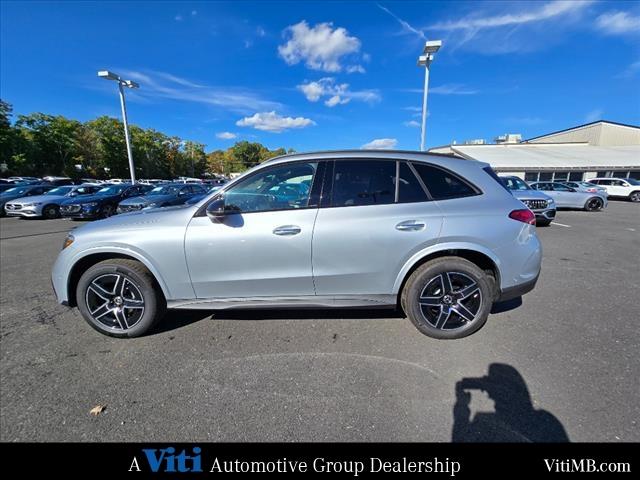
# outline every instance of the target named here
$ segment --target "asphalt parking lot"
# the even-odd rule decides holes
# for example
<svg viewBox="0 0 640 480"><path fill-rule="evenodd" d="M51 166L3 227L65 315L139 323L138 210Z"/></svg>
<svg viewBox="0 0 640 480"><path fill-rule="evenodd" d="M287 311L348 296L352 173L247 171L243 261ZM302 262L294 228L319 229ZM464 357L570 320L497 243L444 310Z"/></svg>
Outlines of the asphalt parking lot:
<svg viewBox="0 0 640 480"><path fill-rule="evenodd" d="M65 220L40 221L0 218L0 441L408 441L513 440L516 431L531 432L520 440L640 441L639 367L640 209L636 204L612 201L605 212L562 211L552 226L538 229L545 250L542 276L535 291L524 297L522 305L503 306L478 333L459 341L437 341L419 334L409 321L384 310L208 312L171 312L160 329L143 339L119 340L99 335L84 322L78 312L56 304L50 287L49 273L66 232L79 224ZM470 402L470 419L462 403L456 404L456 383L465 378L477 378ZM98 417L88 412L97 404L107 407Z"/></svg>

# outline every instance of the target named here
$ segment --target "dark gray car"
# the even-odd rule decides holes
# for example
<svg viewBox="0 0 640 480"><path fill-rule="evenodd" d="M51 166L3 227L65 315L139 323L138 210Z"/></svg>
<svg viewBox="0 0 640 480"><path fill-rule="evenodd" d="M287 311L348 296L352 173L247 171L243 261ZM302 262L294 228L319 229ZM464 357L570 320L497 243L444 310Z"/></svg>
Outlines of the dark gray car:
<svg viewBox="0 0 640 480"><path fill-rule="evenodd" d="M191 184L177 183L175 184L161 185L154 188L143 196L133 197L120 202L117 211L119 213L125 213L140 210L146 208L150 208L170 206L183 204L191 198L197 195L203 195L207 193L206 189L199 185Z"/></svg>

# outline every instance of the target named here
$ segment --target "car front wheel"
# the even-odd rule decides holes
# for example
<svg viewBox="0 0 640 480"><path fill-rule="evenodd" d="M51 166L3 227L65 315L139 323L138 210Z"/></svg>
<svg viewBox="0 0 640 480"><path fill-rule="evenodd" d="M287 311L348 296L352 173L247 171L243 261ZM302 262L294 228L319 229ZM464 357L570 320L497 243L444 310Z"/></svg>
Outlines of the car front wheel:
<svg viewBox="0 0 640 480"><path fill-rule="evenodd" d="M59 207L56 205L48 205L43 208L43 216L47 219L54 219L59 217L60 216Z"/></svg>
<svg viewBox="0 0 640 480"><path fill-rule="evenodd" d="M148 332L164 314L166 307L166 302L162 293L153 276L143 264L134 260L124 259L110 259L98 263L89 268L80 278L76 291L76 297L79 310L89 325L101 333L115 337L138 337Z"/></svg>
<svg viewBox="0 0 640 480"><path fill-rule="evenodd" d="M410 320L421 333L437 339L457 339L470 335L482 327L487 320L494 298L493 280L482 269L467 260L457 257L443 257L427 262L412 273L402 292L401 305Z"/></svg>

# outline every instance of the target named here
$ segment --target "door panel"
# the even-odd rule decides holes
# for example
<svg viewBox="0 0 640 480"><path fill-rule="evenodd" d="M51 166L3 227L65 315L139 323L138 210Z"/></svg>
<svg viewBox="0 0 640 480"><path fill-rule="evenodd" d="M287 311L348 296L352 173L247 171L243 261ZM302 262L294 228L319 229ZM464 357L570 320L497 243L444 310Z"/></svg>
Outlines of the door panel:
<svg viewBox="0 0 640 480"><path fill-rule="evenodd" d="M223 222L214 222L206 216L194 217L188 226L185 239L186 259L197 298L314 295L311 265L311 242L314 223L318 212L317 208L226 215Z"/></svg>
<svg viewBox="0 0 640 480"><path fill-rule="evenodd" d="M442 215L435 202L414 203L328 208L319 210L314 233L313 254L313 266L316 291L317 295L362 294L390 294L397 274L408 259L420 250L437 242L442 224Z"/></svg>

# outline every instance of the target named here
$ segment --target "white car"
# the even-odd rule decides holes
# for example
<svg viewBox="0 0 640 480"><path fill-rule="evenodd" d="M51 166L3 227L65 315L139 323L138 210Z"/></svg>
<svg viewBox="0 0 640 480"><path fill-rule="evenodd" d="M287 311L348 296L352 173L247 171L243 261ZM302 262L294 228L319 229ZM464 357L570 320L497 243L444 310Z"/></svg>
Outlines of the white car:
<svg viewBox="0 0 640 480"><path fill-rule="evenodd" d="M589 181L587 182L604 187L609 197L621 197L626 198L633 202L640 202L640 181L630 178L595 178L587 180Z"/></svg>

